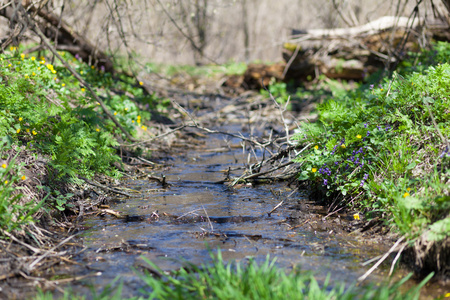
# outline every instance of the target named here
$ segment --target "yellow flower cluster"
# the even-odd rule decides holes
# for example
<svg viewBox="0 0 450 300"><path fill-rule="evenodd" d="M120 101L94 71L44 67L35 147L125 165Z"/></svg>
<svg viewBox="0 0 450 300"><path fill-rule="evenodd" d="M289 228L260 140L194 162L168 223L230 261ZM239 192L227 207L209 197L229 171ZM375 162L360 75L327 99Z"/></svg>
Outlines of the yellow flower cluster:
<svg viewBox="0 0 450 300"><path fill-rule="evenodd" d="M56 70L54 70L54 66L51 64L47 64L46 67L54 74L56 74ZM44 62L45 64L45 61Z"/></svg>

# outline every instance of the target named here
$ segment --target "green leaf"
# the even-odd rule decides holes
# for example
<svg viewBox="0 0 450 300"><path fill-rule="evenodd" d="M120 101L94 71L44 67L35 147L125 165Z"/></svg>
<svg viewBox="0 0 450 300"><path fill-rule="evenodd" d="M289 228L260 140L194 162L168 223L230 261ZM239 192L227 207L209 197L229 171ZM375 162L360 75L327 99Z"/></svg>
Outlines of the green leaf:
<svg viewBox="0 0 450 300"><path fill-rule="evenodd" d="M413 163L408 164L406 168L408 170L410 170L414 168L417 164L416 162L411 162Z"/></svg>
<svg viewBox="0 0 450 300"><path fill-rule="evenodd" d="M430 241L438 241L443 239L449 235L450 233L450 217L446 217L445 219L441 220L438 221L429 226L430 231L428 237Z"/></svg>

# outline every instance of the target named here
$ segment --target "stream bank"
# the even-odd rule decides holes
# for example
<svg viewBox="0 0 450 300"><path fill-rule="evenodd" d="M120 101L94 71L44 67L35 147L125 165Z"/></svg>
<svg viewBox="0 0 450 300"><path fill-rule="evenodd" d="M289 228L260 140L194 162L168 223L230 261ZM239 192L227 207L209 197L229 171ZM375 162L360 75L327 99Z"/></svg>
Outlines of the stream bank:
<svg viewBox="0 0 450 300"><path fill-rule="evenodd" d="M160 268L168 272L176 270L185 265L183 260L197 265L212 261L209 254L220 248L225 261L235 260L245 262L250 256L260 263L269 255L277 258L277 266L287 270L300 269L314 271L318 280L323 282L328 274L335 280L353 283L366 272L370 264L365 262L381 256L389 250L395 239L385 235L379 235L379 227L361 218L357 220L352 211L342 211L329 215L328 209L309 199L309 191L294 182L290 185L282 182L239 184L232 186L225 179L229 177L237 177L262 157L263 152L244 143L242 139L224 134L205 135L194 128L190 133L179 135L176 140L171 140L170 156L155 162L153 166L142 164L114 186L130 193L132 197L109 197L106 209L98 208L85 216L81 224L84 233L82 239L85 250L73 258L79 266L61 270L60 276L69 273L86 280L72 283L73 290L88 292L89 285L98 290L110 283L118 276L123 283L123 296L136 296L143 283L134 270L158 271L146 264L142 257L148 258ZM196 107L202 107L194 119L210 120L210 128L226 133L242 132L244 137L248 138L276 130L282 132L283 128L273 123L251 123L243 121L252 118L251 114L264 115L260 110L235 109L235 114L226 113L227 119L222 123L211 121L210 116L217 115L225 108L229 110L230 102L243 99L211 99L207 97L191 102L188 96L183 106L192 113ZM391 258L369 276L369 282L379 282L388 276ZM433 287L424 294L423 299L431 299L444 293L445 289ZM406 271L397 271L396 276L404 276Z"/></svg>

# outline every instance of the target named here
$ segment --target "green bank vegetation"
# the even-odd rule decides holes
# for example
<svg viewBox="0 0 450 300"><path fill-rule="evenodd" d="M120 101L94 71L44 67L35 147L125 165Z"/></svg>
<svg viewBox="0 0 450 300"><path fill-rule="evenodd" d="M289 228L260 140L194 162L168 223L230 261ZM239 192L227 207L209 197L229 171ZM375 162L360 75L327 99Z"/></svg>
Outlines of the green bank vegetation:
<svg viewBox="0 0 450 300"><path fill-rule="evenodd" d="M29 151L35 156L44 155L47 165L48 180L47 185L57 182L80 182L80 177L92 178L97 172L115 177L121 175L111 164L121 161L115 148L122 137L122 133L106 115L84 86L80 85L67 69L49 61L51 56L24 55L18 48L12 47L0 56L0 203L0 228L9 232L32 221L32 216L39 207L53 207L64 211L64 204L70 195L62 195L50 188L42 186L37 188L48 191L46 198L23 201L23 184L28 180L24 170L33 167L17 161L17 157L21 151ZM61 53L77 72L90 83L96 92L103 100L109 110L126 130L134 135L145 132L147 128L144 124L150 117L148 110L164 103L151 95L144 95L139 83L127 77L114 78L109 74L83 63L66 53Z"/></svg>
<svg viewBox="0 0 450 300"><path fill-rule="evenodd" d="M379 83L369 79L368 83L348 92L338 92L318 105L319 122L302 125L292 140L299 145L307 146L308 150L300 154L295 160L303 166L298 180L309 181L318 198L333 199L335 207L349 206L360 211L354 218L364 217L369 218L382 217L386 224L411 241L426 231L429 241L439 241L447 238L450 231L450 197L449 193L450 179L450 151L449 147L450 125L450 66L448 62L450 57L450 43L438 43L432 51L424 52L403 63L398 71L386 77Z"/></svg>

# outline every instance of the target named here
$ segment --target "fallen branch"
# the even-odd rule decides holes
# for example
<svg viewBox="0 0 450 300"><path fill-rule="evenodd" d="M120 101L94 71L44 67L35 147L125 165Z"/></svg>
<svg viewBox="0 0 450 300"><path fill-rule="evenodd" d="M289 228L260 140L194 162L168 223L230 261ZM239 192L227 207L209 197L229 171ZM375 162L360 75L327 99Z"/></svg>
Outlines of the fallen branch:
<svg viewBox="0 0 450 300"><path fill-rule="evenodd" d="M389 251L384 254L373 267L368 270L365 274L358 278L359 283L360 282L365 280L385 259L392 253L396 251L399 245L405 238L406 237L401 237L389 250ZM403 243L400 247L400 248L404 248L404 244Z"/></svg>
<svg viewBox="0 0 450 300"><path fill-rule="evenodd" d="M52 46L50 42L42 32L40 28L36 24L28 15L24 10L24 15L26 16L28 21L32 26L32 27L36 33L41 39L45 45L61 62L70 72L81 84L81 85L86 87L94 98L100 105L105 113L114 123L125 135L130 141L136 142L137 140L131 136L131 134L123 128L123 127L114 116L107 108L105 104L96 93L88 83L68 64L67 61L62 58L58 53L56 49Z"/></svg>
<svg viewBox="0 0 450 300"><path fill-rule="evenodd" d="M113 192L117 194L123 195L128 197L132 197L133 196L129 194L116 189L112 188L96 183L81 176L78 176L78 178L83 180L87 183L93 186L103 189Z"/></svg>

